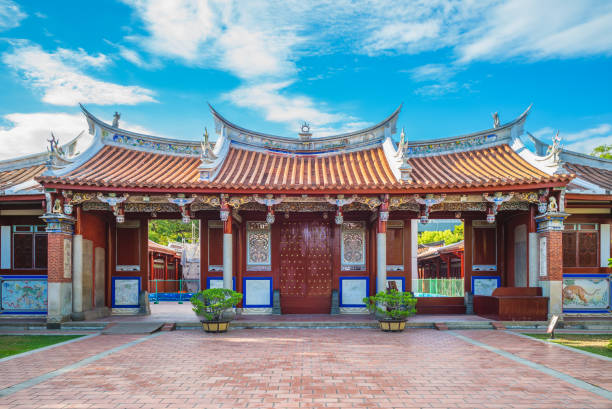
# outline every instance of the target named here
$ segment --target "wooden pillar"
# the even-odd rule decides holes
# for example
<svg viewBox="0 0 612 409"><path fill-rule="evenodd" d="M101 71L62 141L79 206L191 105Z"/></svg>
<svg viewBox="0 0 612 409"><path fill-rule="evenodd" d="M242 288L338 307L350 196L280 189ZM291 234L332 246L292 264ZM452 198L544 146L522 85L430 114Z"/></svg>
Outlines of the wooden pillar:
<svg viewBox="0 0 612 409"><path fill-rule="evenodd" d="M460 276L463 280L464 276L464 271L465 267L464 258L464 252L460 253L460 258L461 266Z"/></svg>
<svg viewBox="0 0 612 409"><path fill-rule="evenodd" d="M149 252L149 280L152 280L156 278L154 272L154 252Z"/></svg>
<svg viewBox="0 0 612 409"><path fill-rule="evenodd" d="M451 276L451 259L450 255L446 257L447 269L447 278L450 278Z"/></svg>

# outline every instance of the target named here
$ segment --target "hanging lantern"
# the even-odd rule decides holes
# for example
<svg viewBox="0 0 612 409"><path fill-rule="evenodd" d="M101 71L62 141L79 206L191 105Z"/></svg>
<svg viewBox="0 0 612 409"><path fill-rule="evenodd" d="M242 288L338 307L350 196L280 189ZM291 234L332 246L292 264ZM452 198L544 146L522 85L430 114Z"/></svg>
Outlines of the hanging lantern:
<svg viewBox="0 0 612 409"><path fill-rule="evenodd" d="M546 213L547 209L547 203L545 200L544 202L540 201L538 204L538 210L540 214Z"/></svg>
<svg viewBox="0 0 612 409"><path fill-rule="evenodd" d="M220 217L221 221L225 222L228 220L230 212L229 206L225 203L221 206L220 215Z"/></svg>
<svg viewBox="0 0 612 409"><path fill-rule="evenodd" d="M71 215L73 211L73 205L68 202L67 201L64 205L64 213L67 215Z"/></svg>
<svg viewBox="0 0 612 409"><path fill-rule="evenodd" d="M335 222L338 225L342 225L343 221L343 214L341 208L338 208L337 213L336 211Z"/></svg>
<svg viewBox="0 0 612 409"><path fill-rule="evenodd" d="M491 206L491 205L487 207L487 212L486 221L490 224L495 223L495 212L493 206Z"/></svg>
<svg viewBox="0 0 612 409"><path fill-rule="evenodd" d="M121 207L117 209L116 216L116 222L120 224L125 222L124 210L123 207Z"/></svg>
<svg viewBox="0 0 612 409"><path fill-rule="evenodd" d="M268 212L266 216L266 222L269 224L273 224L275 220L275 217L274 212L271 206L268 207Z"/></svg>
<svg viewBox="0 0 612 409"><path fill-rule="evenodd" d="M421 205L420 208L420 223L423 224L427 224L429 220L428 217L428 210L426 206L425 205Z"/></svg>

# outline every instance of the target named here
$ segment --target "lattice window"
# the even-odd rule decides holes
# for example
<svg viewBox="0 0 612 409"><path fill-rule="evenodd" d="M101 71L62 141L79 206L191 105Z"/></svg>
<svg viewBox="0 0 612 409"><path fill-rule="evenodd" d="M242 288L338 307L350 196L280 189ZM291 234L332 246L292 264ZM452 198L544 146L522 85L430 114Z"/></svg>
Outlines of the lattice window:
<svg viewBox="0 0 612 409"><path fill-rule="evenodd" d="M267 222L252 221L247 223L247 270L254 271L254 270L265 271L271 270L271 241L270 226Z"/></svg>
<svg viewBox="0 0 612 409"><path fill-rule="evenodd" d="M365 270L365 254L366 250L365 243L365 223L361 221L357 221L353 222L346 222L342 224L341 254L342 266L342 270Z"/></svg>
<svg viewBox="0 0 612 409"><path fill-rule="evenodd" d="M599 224L588 223L590 224L565 224L563 235L563 263L564 267L599 267Z"/></svg>
<svg viewBox="0 0 612 409"><path fill-rule="evenodd" d="M47 235L44 226L16 225L13 228L13 269L47 269Z"/></svg>

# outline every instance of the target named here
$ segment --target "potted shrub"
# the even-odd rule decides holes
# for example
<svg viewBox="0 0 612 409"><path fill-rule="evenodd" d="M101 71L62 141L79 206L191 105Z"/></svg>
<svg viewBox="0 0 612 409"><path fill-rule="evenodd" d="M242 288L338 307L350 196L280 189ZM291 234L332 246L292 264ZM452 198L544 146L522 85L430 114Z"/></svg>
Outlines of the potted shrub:
<svg viewBox="0 0 612 409"><path fill-rule="evenodd" d="M201 320L204 331L216 333L226 332L229 326L229 322L235 318L235 313L233 309L242 299L242 294L229 289L208 289L197 292L191 297L190 301L193 306L193 310Z"/></svg>
<svg viewBox="0 0 612 409"><path fill-rule="evenodd" d="M389 289L386 291L382 291L373 296L362 299L369 311L375 315L378 320L381 330L389 332L399 332L405 330L405 323L408 317L416 313L415 307L417 300L411 292L401 292L395 289Z"/></svg>

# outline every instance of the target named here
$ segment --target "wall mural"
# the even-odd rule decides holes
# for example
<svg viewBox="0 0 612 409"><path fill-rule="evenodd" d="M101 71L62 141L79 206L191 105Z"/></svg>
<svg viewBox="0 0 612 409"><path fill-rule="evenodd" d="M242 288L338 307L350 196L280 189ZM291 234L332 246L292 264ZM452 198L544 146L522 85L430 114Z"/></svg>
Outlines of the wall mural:
<svg viewBox="0 0 612 409"><path fill-rule="evenodd" d="M610 307L611 302L610 297L610 278L606 275L592 275L588 276L572 275L564 275L562 295L563 297L563 306L564 310L601 310L605 313Z"/></svg>
<svg viewBox="0 0 612 409"><path fill-rule="evenodd" d="M1 309L3 312L20 311L47 311L47 279L6 279L0 278L1 284Z"/></svg>
<svg viewBox="0 0 612 409"><path fill-rule="evenodd" d="M494 290L499 287L500 283L500 277L482 277L472 276L472 291L474 295L478 295L491 296Z"/></svg>

